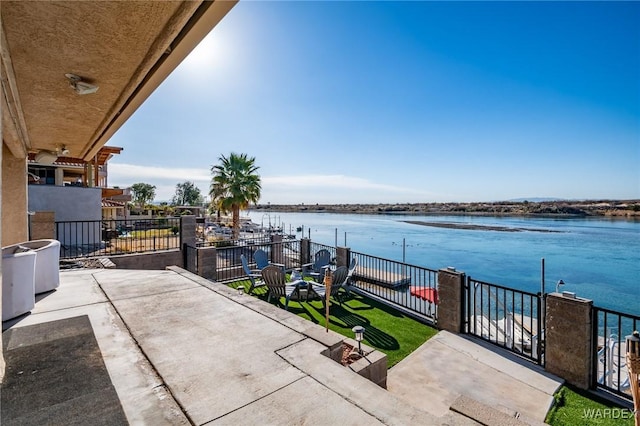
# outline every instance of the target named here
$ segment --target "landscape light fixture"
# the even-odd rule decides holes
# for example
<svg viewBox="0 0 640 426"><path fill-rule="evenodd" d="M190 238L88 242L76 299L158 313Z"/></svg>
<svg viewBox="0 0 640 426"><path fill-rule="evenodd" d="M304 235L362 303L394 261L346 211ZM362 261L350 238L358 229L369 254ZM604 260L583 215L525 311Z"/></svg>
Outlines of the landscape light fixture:
<svg viewBox="0 0 640 426"><path fill-rule="evenodd" d="M75 90L77 94L82 95L91 94L96 92L100 88L97 86L83 81L81 77L74 74L68 73L64 75L69 81L70 87Z"/></svg>
<svg viewBox="0 0 640 426"><path fill-rule="evenodd" d="M238 296L239 295L243 295L244 293L244 286L241 285L237 287Z"/></svg>
<svg viewBox="0 0 640 426"><path fill-rule="evenodd" d="M358 343L358 354L363 355L361 344L362 341L364 336L365 328L362 326L357 326L353 327L352 330L355 334L355 339Z"/></svg>

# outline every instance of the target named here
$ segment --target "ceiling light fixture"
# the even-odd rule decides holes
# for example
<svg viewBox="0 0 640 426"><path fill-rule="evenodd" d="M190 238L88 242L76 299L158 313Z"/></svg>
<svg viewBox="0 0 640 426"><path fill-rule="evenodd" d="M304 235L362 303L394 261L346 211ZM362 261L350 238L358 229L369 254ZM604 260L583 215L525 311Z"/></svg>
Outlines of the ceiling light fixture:
<svg viewBox="0 0 640 426"><path fill-rule="evenodd" d="M62 145L56 150L59 156L67 156L70 154L70 150L65 146L67 145Z"/></svg>
<svg viewBox="0 0 640 426"><path fill-rule="evenodd" d="M69 81L70 87L75 90L77 94L82 95L94 93L100 88L95 85L86 82L82 80L82 78L74 74L68 73L64 75Z"/></svg>

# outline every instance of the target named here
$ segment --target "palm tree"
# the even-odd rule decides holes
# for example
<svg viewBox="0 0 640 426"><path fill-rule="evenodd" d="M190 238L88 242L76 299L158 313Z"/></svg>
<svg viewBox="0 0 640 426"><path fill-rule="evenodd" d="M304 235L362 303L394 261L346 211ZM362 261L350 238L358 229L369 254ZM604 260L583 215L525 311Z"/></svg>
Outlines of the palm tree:
<svg viewBox="0 0 640 426"><path fill-rule="evenodd" d="M255 172L260 168L255 165L255 157L248 158L246 154L231 153L228 158L221 154L219 164L211 167L211 171L213 175L211 185L210 194L213 204L219 212L232 212L233 238L237 240L239 233L240 217L240 210L247 208L251 203L255 203L260 199L261 185L260 176Z"/></svg>

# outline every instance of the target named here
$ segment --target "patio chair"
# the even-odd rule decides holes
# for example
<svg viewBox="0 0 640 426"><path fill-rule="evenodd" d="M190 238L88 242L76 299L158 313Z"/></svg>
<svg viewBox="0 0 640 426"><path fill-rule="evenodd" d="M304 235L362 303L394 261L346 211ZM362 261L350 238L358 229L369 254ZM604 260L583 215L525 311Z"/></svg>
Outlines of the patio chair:
<svg viewBox="0 0 640 426"><path fill-rule="evenodd" d="M357 262L358 264L357 258L353 257L348 268L348 273L346 281L346 285L349 286L353 284L351 284L353 277L353 275L357 267Z"/></svg>
<svg viewBox="0 0 640 426"><path fill-rule="evenodd" d="M262 271L266 267L270 265L278 266L284 271L286 266L283 264L271 262L269 261L267 253L262 249L257 249L254 253L254 261L255 259L257 270Z"/></svg>
<svg viewBox="0 0 640 426"><path fill-rule="evenodd" d="M302 277L311 277L317 282L322 282L324 277L326 267L329 267L331 260L331 254L327 249L322 249L315 253L313 263L309 263L302 265Z"/></svg>
<svg viewBox="0 0 640 426"><path fill-rule="evenodd" d="M274 265L267 265L261 272L263 280L268 289L268 297L267 301L270 302L272 296L275 296L278 301L281 297L285 297L285 309L288 310L288 304L292 294L297 291L297 286L288 284L286 282L286 275L281 267Z"/></svg>
<svg viewBox="0 0 640 426"><path fill-rule="evenodd" d="M342 305L342 300L339 294L339 290L344 287L347 282L348 272L348 268L345 266L340 266L333 272L332 277L332 283L330 292L330 296L337 300ZM314 293L322 299L323 304L326 308L326 288L323 284L313 283L312 281L310 291Z"/></svg>
<svg viewBox="0 0 640 426"><path fill-rule="evenodd" d="M348 268L348 272L347 277L343 286L346 292L347 297L349 297L351 288L353 285L353 274L354 274L357 267L357 262L358 264L357 258L353 257Z"/></svg>
<svg viewBox="0 0 640 426"><path fill-rule="evenodd" d="M252 294L253 290L257 288L267 285L261 280L258 279L261 278L261 274L253 272L250 268L247 260L245 255L241 253L241 260L243 269L249 280L251 284L247 294Z"/></svg>

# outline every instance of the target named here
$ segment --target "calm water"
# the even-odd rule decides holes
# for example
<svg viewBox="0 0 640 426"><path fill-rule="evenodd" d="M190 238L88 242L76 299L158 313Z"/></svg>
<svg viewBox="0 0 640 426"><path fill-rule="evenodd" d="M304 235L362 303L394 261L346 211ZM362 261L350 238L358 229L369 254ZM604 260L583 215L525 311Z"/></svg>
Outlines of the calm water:
<svg viewBox="0 0 640 426"><path fill-rule="evenodd" d="M434 269L453 266L476 279L532 292L540 291L541 275L541 259L545 257L546 271L546 292L554 291L556 282L561 279L566 283L561 289L574 292L579 296L592 299L597 306L640 315L640 222L603 219L561 219L446 216L367 215L299 213L266 214L250 211L249 216L258 224L284 225L285 231L295 233L297 226L304 226L305 237L310 234L312 241L333 246L337 240L338 246L348 246L354 251L395 260L403 261L403 238L405 242L405 258L407 263ZM404 223L404 220L471 224L519 228L527 228L558 232L508 232L481 230L448 229Z"/></svg>

